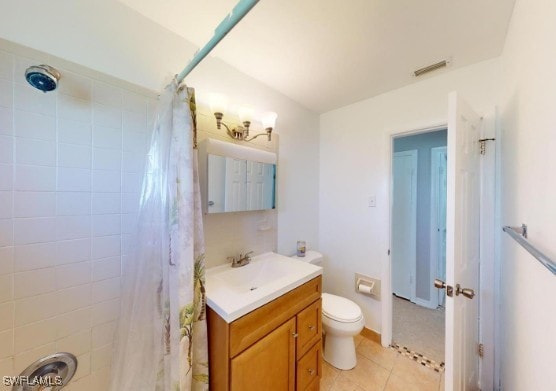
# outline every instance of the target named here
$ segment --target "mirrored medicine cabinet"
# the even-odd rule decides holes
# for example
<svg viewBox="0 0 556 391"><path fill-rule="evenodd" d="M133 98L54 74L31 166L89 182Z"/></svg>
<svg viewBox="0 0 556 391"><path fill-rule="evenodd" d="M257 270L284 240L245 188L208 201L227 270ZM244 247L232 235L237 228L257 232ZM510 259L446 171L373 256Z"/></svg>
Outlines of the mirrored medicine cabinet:
<svg viewBox="0 0 556 391"><path fill-rule="evenodd" d="M203 212L209 214L218 213L252 211L274 209L276 204L275 190L276 176L276 154L268 152L211 139L207 139L199 144L199 165L201 192Z"/></svg>

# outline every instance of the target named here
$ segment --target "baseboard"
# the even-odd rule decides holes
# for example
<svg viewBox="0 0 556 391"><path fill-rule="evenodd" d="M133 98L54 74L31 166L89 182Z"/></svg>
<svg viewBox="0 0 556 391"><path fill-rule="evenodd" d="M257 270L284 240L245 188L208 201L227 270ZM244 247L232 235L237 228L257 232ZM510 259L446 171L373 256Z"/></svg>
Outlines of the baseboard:
<svg viewBox="0 0 556 391"><path fill-rule="evenodd" d="M423 300L425 299L415 298L414 303L423 307L430 309L436 309L437 307L438 306L434 306L431 301Z"/></svg>
<svg viewBox="0 0 556 391"><path fill-rule="evenodd" d="M381 334L374 331L365 327L364 327L360 334L364 337L373 341L379 344L381 343Z"/></svg>

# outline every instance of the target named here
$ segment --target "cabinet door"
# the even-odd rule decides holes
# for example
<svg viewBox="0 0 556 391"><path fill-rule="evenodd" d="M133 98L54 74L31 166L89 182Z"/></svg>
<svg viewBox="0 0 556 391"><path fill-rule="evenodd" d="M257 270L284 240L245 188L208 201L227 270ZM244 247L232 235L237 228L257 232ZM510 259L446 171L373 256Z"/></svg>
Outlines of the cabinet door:
<svg viewBox="0 0 556 391"><path fill-rule="evenodd" d="M318 342L297 362L297 390L299 391L319 389L320 379L322 375L322 358L321 343Z"/></svg>
<svg viewBox="0 0 556 391"><path fill-rule="evenodd" d="M259 391L263 390L274 391L290 391L295 389L295 340L294 336L296 327L295 318L292 318L243 352L231 360L231 391Z"/></svg>
<svg viewBox="0 0 556 391"><path fill-rule="evenodd" d="M297 331L299 335L297 342L297 359L301 358L311 347L316 342L321 339L322 331L321 326L322 322L321 307L321 298L297 314Z"/></svg>

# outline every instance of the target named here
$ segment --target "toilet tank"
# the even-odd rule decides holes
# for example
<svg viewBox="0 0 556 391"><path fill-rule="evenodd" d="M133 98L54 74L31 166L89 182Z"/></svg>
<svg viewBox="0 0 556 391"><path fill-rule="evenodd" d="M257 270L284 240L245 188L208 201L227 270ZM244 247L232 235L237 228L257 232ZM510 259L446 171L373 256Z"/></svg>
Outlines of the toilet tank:
<svg viewBox="0 0 556 391"><path fill-rule="evenodd" d="M292 256L294 259L306 262L322 267L323 265L323 255L320 253L316 251L312 250L308 250L305 255L304 257L299 257L296 255Z"/></svg>

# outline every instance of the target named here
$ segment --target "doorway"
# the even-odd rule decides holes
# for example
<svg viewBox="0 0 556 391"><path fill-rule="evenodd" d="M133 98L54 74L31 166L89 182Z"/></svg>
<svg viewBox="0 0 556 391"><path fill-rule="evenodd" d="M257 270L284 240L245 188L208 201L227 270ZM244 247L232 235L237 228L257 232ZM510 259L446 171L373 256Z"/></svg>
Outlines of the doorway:
<svg viewBox="0 0 556 391"><path fill-rule="evenodd" d="M444 278L446 261L446 189L447 129L438 129L430 132L400 136L393 139L392 168L392 228L391 259L392 307L392 343L401 349L419 354L439 365L444 362L445 321L444 316L444 294L433 287L435 278Z"/></svg>

